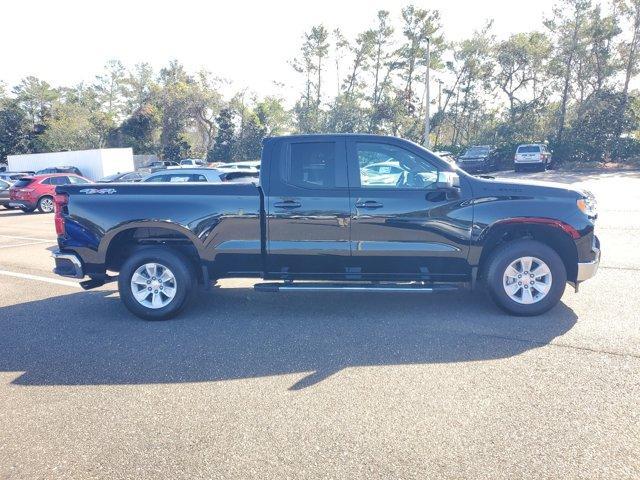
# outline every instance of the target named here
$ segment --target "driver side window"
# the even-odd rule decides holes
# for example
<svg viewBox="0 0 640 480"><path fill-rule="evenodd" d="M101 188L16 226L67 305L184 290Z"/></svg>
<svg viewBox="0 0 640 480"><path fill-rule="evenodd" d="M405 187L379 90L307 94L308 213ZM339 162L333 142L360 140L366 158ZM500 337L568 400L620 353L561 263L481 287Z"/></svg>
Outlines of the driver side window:
<svg viewBox="0 0 640 480"><path fill-rule="evenodd" d="M424 159L403 148L388 144L380 143L357 143L356 147L359 165L361 187L367 188L427 189L432 185L436 183L438 176L437 168Z"/></svg>

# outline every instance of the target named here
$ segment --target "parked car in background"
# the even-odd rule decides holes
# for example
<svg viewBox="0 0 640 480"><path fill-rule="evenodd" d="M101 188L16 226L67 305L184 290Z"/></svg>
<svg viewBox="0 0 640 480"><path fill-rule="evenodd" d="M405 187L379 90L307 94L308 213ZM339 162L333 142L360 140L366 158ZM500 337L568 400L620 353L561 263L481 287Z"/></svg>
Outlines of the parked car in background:
<svg viewBox="0 0 640 480"><path fill-rule="evenodd" d="M144 178L142 182L161 183L185 183L197 182L220 183L248 183L258 180L260 174L256 171L234 170L223 170L212 168L195 168L191 169L184 168L176 170L165 170L156 172Z"/></svg>
<svg viewBox="0 0 640 480"><path fill-rule="evenodd" d="M98 181L100 183L105 183L128 182L136 182L141 181L144 175L139 172L126 172L122 173L118 173L103 178Z"/></svg>
<svg viewBox="0 0 640 480"><path fill-rule="evenodd" d="M177 162L171 161L155 161L150 163L144 167L137 169L141 172L152 173L160 170L172 168L180 168L180 166Z"/></svg>
<svg viewBox="0 0 640 480"><path fill-rule="evenodd" d="M205 167L208 165L207 164L204 160L200 159L184 159L180 161L180 166L183 167Z"/></svg>
<svg viewBox="0 0 640 480"><path fill-rule="evenodd" d="M244 170L241 169L237 170L222 171L220 177L223 183L244 183L259 182L259 171L255 170Z"/></svg>
<svg viewBox="0 0 640 480"><path fill-rule="evenodd" d="M8 209L14 208L9 205L10 201L10 188L12 185L10 182L0 179L0 205Z"/></svg>
<svg viewBox="0 0 640 480"><path fill-rule="evenodd" d="M47 174L24 177L15 182L10 189L10 199L9 206L19 208L25 212L30 213L37 209L43 213L52 213L54 210L54 198L56 186L68 184L75 185L92 183L89 179L73 174Z"/></svg>
<svg viewBox="0 0 640 480"><path fill-rule="evenodd" d="M185 183L198 182L219 183L223 182L221 178L222 173L220 170L209 168L182 168L184 169L168 170L164 170L153 173L147 177L143 178L142 182L149 183Z"/></svg>
<svg viewBox="0 0 640 480"><path fill-rule="evenodd" d="M0 173L0 180L3 180L10 183L14 183L19 179L26 176L33 175L33 172L5 172L7 171Z"/></svg>
<svg viewBox="0 0 640 480"><path fill-rule="evenodd" d="M259 171L261 162L259 160L255 161L247 161L227 163L220 163L214 167L223 170L230 170L228 169L237 170L252 170Z"/></svg>
<svg viewBox="0 0 640 480"><path fill-rule="evenodd" d="M514 158L514 170L518 172L527 168L543 171L552 166L552 155L545 144L524 144L518 146Z"/></svg>
<svg viewBox="0 0 640 480"><path fill-rule="evenodd" d="M467 172L472 173L484 173L496 170L497 167L495 151L490 145L483 145L481 146L473 146L467 149L458 159L458 166Z"/></svg>
<svg viewBox="0 0 640 480"><path fill-rule="evenodd" d="M48 174L67 173L71 173L82 177L82 172L78 168L74 166L60 166L58 167L52 167L43 169L36 172L36 175Z"/></svg>

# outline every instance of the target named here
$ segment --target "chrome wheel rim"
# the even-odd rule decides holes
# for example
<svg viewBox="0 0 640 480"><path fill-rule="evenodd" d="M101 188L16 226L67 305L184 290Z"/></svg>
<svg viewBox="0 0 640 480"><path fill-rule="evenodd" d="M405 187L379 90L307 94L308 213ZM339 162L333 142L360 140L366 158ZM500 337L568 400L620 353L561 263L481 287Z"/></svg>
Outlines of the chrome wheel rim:
<svg viewBox="0 0 640 480"><path fill-rule="evenodd" d="M40 205L41 208L44 212L49 213L53 211L54 209L54 205L53 200L49 198L46 198L41 200Z"/></svg>
<svg viewBox="0 0 640 480"><path fill-rule="evenodd" d="M514 301L521 304L532 304L537 303L544 299L549 293L552 283L552 275L548 265L537 257L525 256L514 260L506 269L503 276L503 287L508 296Z"/></svg>
<svg viewBox="0 0 640 480"><path fill-rule="evenodd" d="M164 265L157 263L146 263L136 269L131 278L131 292L138 303L147 308L156 309L162 308L168 305L175 298L177 283L175 277L172 271Z"/></svg>

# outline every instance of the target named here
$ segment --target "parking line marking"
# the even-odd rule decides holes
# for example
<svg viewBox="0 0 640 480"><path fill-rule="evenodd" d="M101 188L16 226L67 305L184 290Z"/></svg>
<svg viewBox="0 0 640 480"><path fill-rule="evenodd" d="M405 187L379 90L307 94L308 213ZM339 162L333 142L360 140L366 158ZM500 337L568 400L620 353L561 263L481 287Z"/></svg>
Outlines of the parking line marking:
<svg viewBox="0 0 640 480"><path fill-rule="evenodd" d="M42 241L39 241L23 243L8 245L0 245L0 249L3 248L8 248L24 246L32 245L36 245L49 244L50 242L40 240Z"/></svg>
<svg viewBox="0 0 640 480"><path fill-rule="evenodd" d="M57 240L55 239L48 239L38 238L19 236L8 235L0 234L0 237L21 240L37 241L48 242L54 242Z"/></svg>
<svg viewBox="0 0 640 480"><path fill-rule="evenodd" d="M0 270L0 275L31 280L41 281L54 284L79 288L81 288L78 282L55 279L47 277L41 276L22 273Z"/></svg>

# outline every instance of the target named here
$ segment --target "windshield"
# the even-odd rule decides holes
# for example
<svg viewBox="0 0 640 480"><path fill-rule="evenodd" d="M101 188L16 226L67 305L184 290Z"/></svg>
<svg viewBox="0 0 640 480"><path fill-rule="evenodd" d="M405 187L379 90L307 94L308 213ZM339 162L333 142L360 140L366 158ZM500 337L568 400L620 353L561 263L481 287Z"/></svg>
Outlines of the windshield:
<svg viewBox="0 0 640 480"><path fill-rule="evenodd" d="M525 146L522 146L518 147L518 153L539 153L540 151L540 147L536 145L529 145Z"/></svg>
<svg viewBox="0 0 640 480"><path fill-rule="evenodd" d="M485 156L489 154L489 148L487 147L472 147L466 151L463 155L465 157L475 156L479 156L480 155Z"/></svg>

